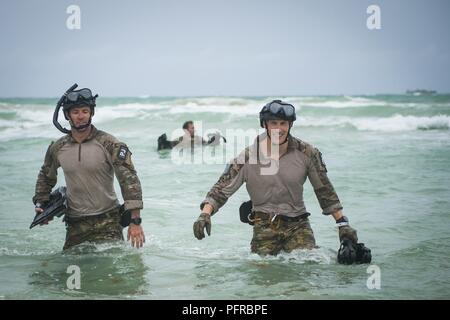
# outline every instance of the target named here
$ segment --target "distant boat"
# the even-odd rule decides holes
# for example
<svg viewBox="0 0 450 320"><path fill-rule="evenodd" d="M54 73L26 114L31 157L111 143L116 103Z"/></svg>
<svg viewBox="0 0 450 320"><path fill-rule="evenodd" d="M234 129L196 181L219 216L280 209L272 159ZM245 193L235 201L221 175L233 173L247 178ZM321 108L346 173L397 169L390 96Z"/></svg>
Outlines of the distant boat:
<svg viewBox="0 0 450 320"><path fill-rule="evenodd" d="M426 95L435 95L437 92L434 90L417 89L415 90L408 90L407 89L406 94L417 96Z"/></svg>

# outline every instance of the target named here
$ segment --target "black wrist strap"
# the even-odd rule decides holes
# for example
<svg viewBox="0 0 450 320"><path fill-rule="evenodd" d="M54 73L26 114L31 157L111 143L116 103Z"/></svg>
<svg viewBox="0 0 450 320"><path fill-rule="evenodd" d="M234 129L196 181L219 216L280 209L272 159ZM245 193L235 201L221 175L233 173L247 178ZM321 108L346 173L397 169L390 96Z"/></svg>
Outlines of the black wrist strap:
<svg viewBox="0 0 450 320"><path fill-rule="evenodd" d="M345 216L343 216L337 220L336 219L336 223L338 227L349 226L349 221L347 217Z"/></svg>

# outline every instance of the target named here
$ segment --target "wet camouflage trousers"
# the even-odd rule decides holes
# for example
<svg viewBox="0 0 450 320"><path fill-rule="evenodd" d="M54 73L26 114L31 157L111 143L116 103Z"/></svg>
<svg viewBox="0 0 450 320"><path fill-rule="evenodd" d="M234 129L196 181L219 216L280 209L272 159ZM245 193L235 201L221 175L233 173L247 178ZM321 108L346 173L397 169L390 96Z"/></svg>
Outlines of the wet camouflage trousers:
<svg viewBox="0 0 450 320"><path fill-rule="evenodd" d="M290 252L295 249L311 249L315 247L315 239L309 221L307 217L294 221L285 220L282 216L277 216L272 222L268 214L256 213L255 216L255 222L253 230L253 237L251 243L251 251L261 255L276 255L281 251Z"/></svg>
<svg viewBox="0 0 450 320"><path fill-rule="evenodd" d="M65 218L66 224L66 240L63 249L64 250L87 241L98 242L98 241L117 240L123 240L122 227L120 224L120 215L118 209L101 215L79 218Z"/></svg>

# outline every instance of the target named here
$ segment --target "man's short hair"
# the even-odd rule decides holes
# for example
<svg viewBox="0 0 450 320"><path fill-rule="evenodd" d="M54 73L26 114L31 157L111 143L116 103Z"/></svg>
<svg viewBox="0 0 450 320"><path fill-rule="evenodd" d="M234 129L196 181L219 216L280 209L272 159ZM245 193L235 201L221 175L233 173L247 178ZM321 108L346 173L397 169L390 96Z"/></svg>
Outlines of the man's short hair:
<svg viewBox="0 0 450 320"><path fill-rule="evenodd" d="M187 121L184 123L182 128L186 130L187 130L190 124L193 125L193 121L189 121L191 120Z"/></svg>

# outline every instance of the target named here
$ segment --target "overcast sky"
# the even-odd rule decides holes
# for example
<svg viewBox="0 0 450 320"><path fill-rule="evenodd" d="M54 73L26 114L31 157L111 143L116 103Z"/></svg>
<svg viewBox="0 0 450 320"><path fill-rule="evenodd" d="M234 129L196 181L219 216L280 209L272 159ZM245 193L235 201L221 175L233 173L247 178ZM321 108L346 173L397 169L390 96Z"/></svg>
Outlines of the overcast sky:
<svg viewBox="0 0 450 320"><path fill-rule="evenodd" d="M254 0L103 1L52 1L48 0L32 1L0 0L0 97L56 97L76 81L81 87L89 87L105 96L283 95L348 94L404 93L408 89L422 88L450 92L450 0L339 0L291 0ZM69 30L66 26L67 6L77 4L81 10L81 30ZM377 4L381 10L381 30L368 30L366 23L368 17L367 6Z"/></svg>

